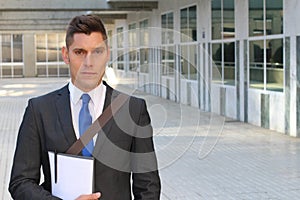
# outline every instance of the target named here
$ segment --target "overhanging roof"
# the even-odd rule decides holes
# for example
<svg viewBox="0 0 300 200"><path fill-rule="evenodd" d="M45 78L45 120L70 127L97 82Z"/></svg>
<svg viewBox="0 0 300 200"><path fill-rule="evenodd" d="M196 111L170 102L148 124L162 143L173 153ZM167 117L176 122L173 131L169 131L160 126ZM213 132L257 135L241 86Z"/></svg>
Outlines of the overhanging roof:
<svg viewBox="0 0 300 200"><path fill-rule="evenodd" d="M14 30L18 31L23 30L63 30L71 18L77 15L90 13L94 13L100 15L105 24L113 24L115 19L126 19L128 13L139 11L140 12L148 12L158 8L158 1L137 0L135 1L113 0L40 0L0 0L0 31L7 31Z"/></svg>

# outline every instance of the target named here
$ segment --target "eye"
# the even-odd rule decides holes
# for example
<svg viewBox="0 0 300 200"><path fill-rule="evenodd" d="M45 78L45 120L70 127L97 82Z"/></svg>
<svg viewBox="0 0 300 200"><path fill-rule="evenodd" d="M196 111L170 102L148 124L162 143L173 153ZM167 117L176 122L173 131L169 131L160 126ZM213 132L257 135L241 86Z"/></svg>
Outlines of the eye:
<svg viewBox="0 0 300 200"><path fill-rule="evenodd" d="M94 50L94 53L97 54L101 55L102 54L106 51L105 50L104 48L98 48Z"/></svg>
<svg viewBox="0 0 300 200"><path fill-rule="evenodd" d="M80 56L85 55L85 51L80 49L74 51L75 55Z"/></svg>

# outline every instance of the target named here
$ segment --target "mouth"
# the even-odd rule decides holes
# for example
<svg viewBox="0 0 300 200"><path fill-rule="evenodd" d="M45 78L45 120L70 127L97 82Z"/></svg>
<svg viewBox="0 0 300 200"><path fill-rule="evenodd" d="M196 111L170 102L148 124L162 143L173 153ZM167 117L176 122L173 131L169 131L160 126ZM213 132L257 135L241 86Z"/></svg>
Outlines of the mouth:
<svg viewBox="0 0 300 200"><path fill-rule="evenodd" d="M97 75L97 73L95 72L81 72L82 75L89 76Z"/></svg>

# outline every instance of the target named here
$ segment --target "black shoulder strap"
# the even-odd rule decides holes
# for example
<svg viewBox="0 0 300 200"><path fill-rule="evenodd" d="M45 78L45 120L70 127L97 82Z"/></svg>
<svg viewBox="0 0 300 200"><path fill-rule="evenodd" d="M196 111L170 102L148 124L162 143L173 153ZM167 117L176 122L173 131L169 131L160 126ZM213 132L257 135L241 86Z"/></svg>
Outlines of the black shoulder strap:
<svg viewBox="0 0 300 200"><path fill-rule="evenodd" d="M73 143L73 145L65 152L68 154L78 155L82 150L89 142L105 125L129 98L129 96L124 94L119 94L112 102L103 112L97 119L82 135L77 141Z"/></svg>

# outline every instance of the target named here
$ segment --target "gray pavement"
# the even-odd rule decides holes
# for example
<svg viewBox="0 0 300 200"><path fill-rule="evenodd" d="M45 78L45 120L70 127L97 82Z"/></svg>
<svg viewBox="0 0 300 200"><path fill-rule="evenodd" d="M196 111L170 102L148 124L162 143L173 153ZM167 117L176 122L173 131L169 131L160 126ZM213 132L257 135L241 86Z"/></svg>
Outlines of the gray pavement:
<svg viewBox="0 0 300 200"><path fill-rule="evenodd" d="M140 92L120 84L114 86L119 90L145 98L147 102L154 129L154 138L158 159L162 184L162 200L174 199L187 200L201 199L300 199L300 139L286 136L282 134L206 112L202 112L195 108L179 104ZM0 181L0 199L11 199L7 189L17 133L28 99L48 92L67 84L68 78L29 78L25 79L0 79L0 128Z"/></svg>

